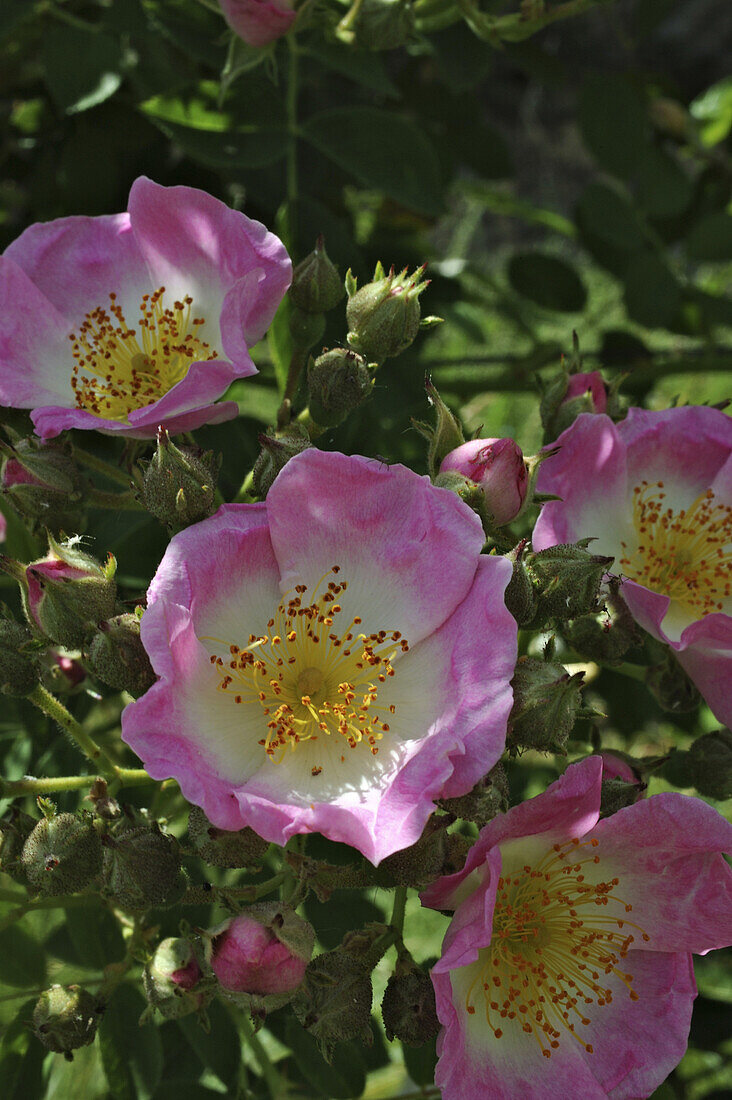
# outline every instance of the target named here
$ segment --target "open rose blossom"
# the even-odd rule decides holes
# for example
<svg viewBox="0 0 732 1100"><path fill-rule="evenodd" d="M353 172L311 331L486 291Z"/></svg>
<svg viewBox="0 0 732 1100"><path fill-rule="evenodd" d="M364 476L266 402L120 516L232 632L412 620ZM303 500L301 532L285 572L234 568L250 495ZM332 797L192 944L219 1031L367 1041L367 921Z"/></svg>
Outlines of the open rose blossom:
<svg viewBox="0 0 732 1100"><path fill-rule="evenodd" d="M637 622L656 638L668 643L718 719L732 725L732 439L732 418L714 408L686 407L657 412L631 408L627 419L616 425L607 416L583 414L558 439L559 452L542 463L537 490L563 498L544 505L532 541L536 550L592 536L592 552L616 557L613 572L623 576L622 595Z"/></svg>
<svg viewBox="0 0 732 1100"><path fill-rule="evenodd" d="M94 217L73 216L31 226L0 257L0 404L29 409L38 434L46 439L72 427L141 438L154 437L160 424L175 433L236 416L235 403L213 404L235 379L257 373L248 350L266 331L291 279L291 263L281 242L263 226L203 192L189 187L162 187L143 177L132 184L127 213Z"/></svg>
<svg viewBox="0 0 732 1100"><path fill-rule="evenodd" d="M732 870L719 853L732 850L732 826L703 801L676 793L655 795L599 821L602 762L597 756L573 765L546 792L511 809L485 826L468 855L464 869L431 885L421 899L432 908L456 910L433 974L438 1015L442 1023L436 1079L444 1100L559 1100L566 1098L628 1100L648 1097L684 1055L696 989L691 956L732 942Z"/></svg>
<svg viewBox="0 0 732 1100"><path fill-rule="evenodd" d="M236 35L249 45L255 47L262 47L274 41L287 33L296 17L296 12L293 10L291 0L221 0L221 9L226 21Z"/></svg>
<svg viewBox="0 0 732 1100"><path fill-rule="evenodd" d="M311 449L291 458L261 504L223 505L214 516L173 537L150 588L140 634L160 681L123 713L123 735L154 778L176 777L186 798L202 808L215 827L234 830L249 826L266 839L283 845L293 834L316 831L357 848L374 863L418 840L436 798L465 794L497 761L504 747L517 643L516 623L505 608L503 594L512 572L507 558L480 555L484 539L479 519L457 496L403 467Z"/></svg>

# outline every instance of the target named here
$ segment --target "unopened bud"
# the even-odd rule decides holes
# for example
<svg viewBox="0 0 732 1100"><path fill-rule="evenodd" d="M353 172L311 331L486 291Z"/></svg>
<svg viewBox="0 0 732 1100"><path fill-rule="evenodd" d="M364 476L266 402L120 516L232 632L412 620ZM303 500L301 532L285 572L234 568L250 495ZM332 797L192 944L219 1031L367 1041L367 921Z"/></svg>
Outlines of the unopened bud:
<svg viewBox="0 0 732 1100"><path fill-rule="evenodd" d="M314 945L314 929L288 906L275 902L255 904L207 934L206 958L222 989L260 1014L273 1010L289 1002L302 982Z"/></svg>
<svg viewBox="0 0 732 1100"><path fill-rule="evenodd" d="M115 575L116 560L110 554L105 566L80 549L77 537L59 544L49 534L49 552L46 557L23 567L4 559L2 567L20 580L25 613L30 625L52 641L69 649L79 649L98 623L114 614L116 591Z"/></svg>
<svg viewBox="0 0 732 1100"><path fill-rule="evenodd" d="M415 17L411 0L364 0L358 9L353 27L355 44L360 48L374 51L398 48L408 42L414 33Z"/></svg>
<svg viewBox="0 0 732 1100"><path fill-rule="evenodd" d="M24 843L20 859L31 888L41 894L53 896L80 891L90 884L102 869L102 850L100 838L90 821L71 813L61 813L49 818L42 818L35 826Z"/></svg>
<svg viewBox="0 0 732 1100"><path fill-rule="evenodd" d="M600 585L605 574L614 561L612 557L591 554L587 548L590 540L582 540L578 543L553 546L538 552L526 553L522 559L534 587L537 599L537 609L534 620L535 624L540 626L553 619L562 621L575 618L597 608Z"/></svg>
<svg viewBox="0 0 732 1100"><path fill-rule="evenodd" d="M519 625L524 625L532 621L535 616L537 607L537 599L534 586L523 562L523 556L528 540L524 539L505 556L511 561L513 569L512 576L506 589L504 596L506 607Z"/></svg>
<svg viewBox="0 0 732 1100"><path fill-rule="evenodd" d="M509 793L507 776L502 764L498 763L490 772L477 783L471 791L464 795L439 801L440 807L463 820L473 822L481 828L499 814L507 811L509 803Z"/></svg>
<svg viewBox="0 0 732 1100"><path fill-rule="evenodd" d="M431 978L415 965L400 960L394 973L388 981L382 1002L382 1015L387 1040L392 1041L396 1038L410 1046L420 1046L437 1036L440 1025L436 1012L435 993Z"/></svg>
<svg viewBox="0 0 732 1100"><path fill-rule="evenodd" d="M31 633L25 624L19 623L7 618L0 618L0 693L13 696L24 696L32 692L39 682L40 672L39 662L32 652L34 641Z"/></svg>
<svg viewBox="0 0 732 1100"><path fill-rule="evenodd" d="M608 664L619 663L629 648L641 641L641 634L631 614L619 592L619 582L613 577L609 584L609 593L605 602L605 610L598 614L592 614L578 617L568 624L563 630L564 635L579 655L586 659Z"/></svg>
<svg viewBox="0 0 732 1100"><path fill-rule="evenodd" d="M373 992L370 973L359 959L341 946L315 958L307 967L302 987L293 1001L293 1011L301 1023L316 1038L325 1057L329 1058L335 1045L364 1034L370 1027L370 1022Z"/></svg>
<svg viewBox="0 0 732 1100"><path fill-rule="evenodd" d="M344 285L337 268L327 255L323 237L319 236L313 251L295 267L289 294L294 305L306 313L315 314L323 314L334 308L343 297L345 293Z"/></svg>
<svg viewBox="0 0 732 1100"><path fill-rule="evenodd" d="M664 660L658 664L646 669L646 684L663 710L676 714L687 713L696 709L701 701L701 696L697 688L688 676L669 649Z"/></svg>
<svg viewBox="0 0 732 1100"><path fill-rule="evenodd" d="M172 529L177 530L209 517L215 509L215 491L220 459L215 459L212 452L203 452L200 448L185 446L180 448L171 442L165 429L159 428L156 452L144 472L141 495L144 506L154 517Z"/></svg>
<svg viewBox="0 0 732 1100"><path fill-rule="evenodd" d="M455 471L462 474L480 487L494 524L500 526L510 522L522 511L528 488L528 473L521 450L512 439L491 439L474 439L464 443L447 454L440 465L440 472Z"/></svg>
<svg viewBox="0 0 732 1100"><path fill-rule="evenodd" d="M732 732L728 729L724 728L702 736L693 742L688 751L688 766L691 780L700 794L707 797L722 800L732 797Z"/></svg>
<svg viewBox="0 0 732 1100"><path fill-rule="evenodd" d="M65 1055L68 1060L72 1060L72 1051L92 1043L96 1033L102 1009L95 996L76 985L65 986L54 985L40 995L33 1012L33 1033L47 1049Z"/></svg>
<svg viewBox="0 0 732 1100"><path fill-rule="evenodd" d="M373 379L365 359L355 352L342 348L335 348L310 361L308 369L309 409L313 419L321 427L333 427L339 424L370 395L373 387Z"/></svg>
<svg viewBox="0 0 732 1100"><path fill-rule="evenodd" d="M512 682L514 694L513 708L509 717L507 743L512 751L531 748L540 751L566 754L566 744L580 711L583 672L572 675L562 666L556 663L529 657L520 657Z"/></svg>
<svg viewBox="0 0 732 1100"><path fill-rule="evenodd" d="M3 448L4 457L0 474L0 490L19 512L35 526L41 526L55 533L78 530L82 520L83 479L67 448L57 442L43 443L32 437L17 440L11 448Z"/></svg>
<svg viewBox="0 0 732 1100"><path fill-rule="evenodd" d="M373 281L351 294L347 305L348 343L370 362L380 363L401 353L412 344L420 328L421 316L419 297L429 284L424 278L424 266L410 276L406 268L396 276L393 267L386 277L379 263L375 272ZM347 286L352 285L351 280L347 280Z"/></svg>
<svg viewBox="0 0 732 1100"><path fill-rule="evenodd" d="M140 619L136 613L125 613L100 623L97 631L89 643L86 659L93 674L113 688L126 691L137 697L149 689L155 682L156 678L140 637Z"/></svg>
<svg viewBox="0 0 732 1100"><path fill-rule="evenodd" d="M253 486L258 496L265 497L277 476L291 458L312 446L309 435L304 427L295 421L274 436L261 433L258 437L261 449L253 467Z"/></svg>
<svg viewBox="0 0 732 1100"><path fill-rule="evenodd" d="M81 661L52 647L46 651L43 660L43 684L53 693L69 694L77 690L87 677L87 671Z"/></svg>
<svg viewBox="0 0 732 1100"><path fill-rule="evenodd" d="M180 898L185 888L185 881L180 869L180 852L175 839L156 828L134 826L119 834L105 837L103 865L105 890L122 908L137 910L174 905Z"/></svg>
<svg viewBox="0 0 732 1100"><path fill-rule="evenodd" d="M143 984L148 1003L166 1019L175 1019L200 1010L212 997L214 991L202 983L203 974L190 940L181 937L175 938L171 937L163 940L157 947L152 957L146 965L143 974Z"/></svg>
<svg viewBox="0 0 732 1100"><path fill-rule="evenodd" d="M439 875L445 859L446 849L446 832L437 818L431 816L419 840L414 844L391 854L379 864L379 879L384 874L392 884L422 889Z"/></svg>
<svg viewBox="0 0 732 1100"><path fill-rule="evenodd" d="M223 830L214 826L199 807L194 806L189 813L188 828L191 841L202 859L214 866L230 868L243 868L259 864L270 844L249 827L236 831Z"/></svg>

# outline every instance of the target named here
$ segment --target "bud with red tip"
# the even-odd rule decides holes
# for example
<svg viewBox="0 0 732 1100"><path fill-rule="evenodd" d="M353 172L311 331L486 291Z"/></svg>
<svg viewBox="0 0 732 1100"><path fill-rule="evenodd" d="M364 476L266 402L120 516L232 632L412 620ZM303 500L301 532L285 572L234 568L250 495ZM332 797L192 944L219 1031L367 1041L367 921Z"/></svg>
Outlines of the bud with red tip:
<svg viewBox="0 0 732 1100"><path fill-rule="evenodd" d="M291 0L220 0L222 13L229 26L239 38L249 45L255 47L262 47L278 39L287 33L296 17Z"/></svg>
<svg viewBox="0 0 732 1100"><path fill-rule="evenodd" d="M257 1013L271 1011L287 1003L301 984L313 949L314 929L287 906L276 902L256 903L207 934L206 959L222 990L236 1000L241 1000Z"/></svg>
<svg viewBox="0 0 732 1100"><path fill-rule="evenodd" d="M412 344L422 324L419 297L429 284L424 278L424 266L410 276L406 268L396 276L393 267L387 276L380 262L375 271L373 281L358 290L350 270L346 278L346 287L350 297L347 305L348 343L370 362L380 363L401 353ZM431 324L437 319L426 319Z"/></svg>
<svg viewBox="0 0 732 1100"><path fill-rule="evenodd" d="M485 499L487 509L496 525L500 526L509 523L519 515L525 502L529 483L528 473L521 449L511 438L485 438L465 442L446 455L440 466L440 474L452 471L458 472L479 486Z"/></svg>
<svg viewBox="0 0 732 1100"><path fill-rule="evenodd" d="M148 1003L166 1019L175 1019L199 1010L212 998L214 991L205 980L191 941L183 937L171 937L163 940L157 947L152 957L146 965L143 974L143 984Z"/></svg>

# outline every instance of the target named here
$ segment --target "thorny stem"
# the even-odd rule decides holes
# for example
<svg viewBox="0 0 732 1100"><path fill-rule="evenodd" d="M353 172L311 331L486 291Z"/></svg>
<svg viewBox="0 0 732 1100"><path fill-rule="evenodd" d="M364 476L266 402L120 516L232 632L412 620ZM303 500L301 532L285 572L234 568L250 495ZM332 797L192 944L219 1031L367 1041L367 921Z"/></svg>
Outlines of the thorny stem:
<svg viewBox="0 0 732 1100"><path fill-rule="evenodd" d="M92 763L98 764L105 778L113 780L116 776L116 765L104 750L85 732L80 724L53 695L39 684L28 696L29 700L45 714L58 723Z"/></svg>

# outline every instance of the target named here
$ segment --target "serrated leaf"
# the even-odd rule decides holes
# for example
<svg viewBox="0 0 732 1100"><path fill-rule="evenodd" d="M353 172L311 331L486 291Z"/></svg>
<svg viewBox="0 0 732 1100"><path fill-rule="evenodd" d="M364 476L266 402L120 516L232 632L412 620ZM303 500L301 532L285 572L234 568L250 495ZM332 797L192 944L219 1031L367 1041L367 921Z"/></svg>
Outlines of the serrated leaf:
<svg viewBox="0 0 732 1100"><path fill-rule="evenodd" d="M320 152L364 185L377 189L408 208L430 215L439 214L443 209L439 164L436 152L425 135L412 123L395 113L370 107L333 108L310 117L301 129L301 135Z"/></svg>
<svg viewBox="0 0 732 1100"><path fill-rule="evenodd" d="M102 1060L110 1091L115 1100L150 1100L161 1081L163 1065L162 1045L157 1028L151 1025L139 1026L139 1019L146 1006L144 998L132 986L124 984L115 991L100 1022L99 1039Z"/></svg>

